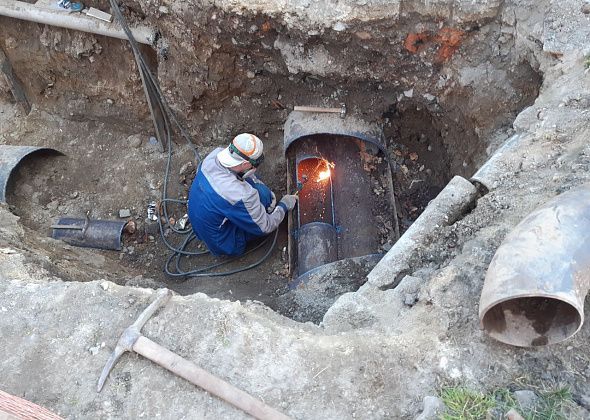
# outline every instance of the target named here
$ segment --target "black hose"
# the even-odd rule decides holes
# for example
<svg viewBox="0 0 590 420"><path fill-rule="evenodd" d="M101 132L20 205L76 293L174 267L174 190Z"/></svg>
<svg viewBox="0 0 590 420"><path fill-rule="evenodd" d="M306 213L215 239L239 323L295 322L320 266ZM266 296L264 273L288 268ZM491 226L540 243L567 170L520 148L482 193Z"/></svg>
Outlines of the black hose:
<svg viewBox="0 0 590 420"><path fill-rule="evenodd" d="M198 164L201 160L198 151L184 127L180 124L165 98L156 79L152 74L120 10L116 0L110 0L111 7L116 18L127 36L146 89L146 97L148 89L153 93L161 110L164 121L165 135L167 147L167 159L164 177L161 207L165 223L169 225L173 233L186 237L178 248L169 243L164 234L164 226L161 219L159 209L157 212L160 235L165 245L172 253L168 258L164 267L164 272L173 278L182 277L186 279L190 277L218 277L234 274L255 268L266 260L276 245L278 233L278 227L274 232L271 244L263 256L252 264L225 271L209 271L237 260L243 256L235 257L199 268L186 271L179 266L182 257L195 256L209 254L209 250L197 251L186 251L187 246L197 237L191 229L177 229L170 225L167 206L169 202L186 206L188 201L168 198L167 193L172 157L172 131L170 127L170 121L172 121L193 151ZM268 235L263 241L248 251L244 255L249 254L260 248L269 241L272 235ZM175 260L175 271L170 271L169 267L172 260Z"/></svg>

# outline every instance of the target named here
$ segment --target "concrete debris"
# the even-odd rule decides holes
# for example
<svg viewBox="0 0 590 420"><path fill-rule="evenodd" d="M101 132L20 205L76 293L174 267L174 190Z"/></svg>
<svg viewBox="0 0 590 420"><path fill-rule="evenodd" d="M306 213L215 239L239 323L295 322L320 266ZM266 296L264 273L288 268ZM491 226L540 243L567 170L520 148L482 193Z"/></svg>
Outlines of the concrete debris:
<svg viewBox="0 0 590 420"><path fill-rule="evenodd" d="M412 306L418 301L418 297L417 294L415 294L407 293L404 298L404 304L411 307Z"/></svg>
<svg viewBox="0 0 590 420"><path fill-rule="evenodd" d="M538 402L539 398L534 391L528 390L519 390L514 392L514 396L522 410L529 411L533 410Z"/></svg>
<svg viewBox="0 0 590 420"><path fill-rule="evenodd" d="M132 134L134 135L130 135L127 139L128 146L131 148L139 148L142 144L143 140L143 136L140 134Z"/></svg>
<svg viewBox="0 0 590 420"><path fill-rule="evenodd" d="M53 211L57 210L57 209L59 206L59 201L57 200L53 200L47 204L46 207L48 210Z"/></svg>
<svg viewBox="0 0 590 420"><path fill-rule="evenodd" d="M333 27L334 30L338 32L341 32L346 30L347 29L347 25L341 22L337 22Z"/></svg>
<svg viewBox="0 0 590 420"><path fill-rule="evenodd" d="M119 218L127 218L131 216L131 211L128 209L120 209L119 212Z"/></svg>
<svg viewBox="0 0 590 420"><path fill-rule="evenodd" d="M552 3L548 10L543 23L543 50L555 54L564 54L565 52L575 50L588 52L588 40L590 37L590 28L588 16L584 10L589 7L588 2L580 6L580 2L567 1L560 3Z"/></svg>
<svg viewBox="0 0 590 420"><path fill-rule="evenodd" d="M423 400L423 409L421 415L417 416L415 420L436 420L440 418L445 409L445 406L443 402L440 398L433 396L426 396Z"/></svg>

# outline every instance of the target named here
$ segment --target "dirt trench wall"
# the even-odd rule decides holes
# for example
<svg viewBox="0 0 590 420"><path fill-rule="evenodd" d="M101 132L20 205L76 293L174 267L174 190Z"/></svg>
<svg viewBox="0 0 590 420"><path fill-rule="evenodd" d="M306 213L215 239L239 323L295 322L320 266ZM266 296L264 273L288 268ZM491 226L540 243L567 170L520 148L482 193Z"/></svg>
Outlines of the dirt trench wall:
<svg viewBox="0 0 590 420"><path fill-rule="evenodd" d="M527 25L527 13L520 22L514 9L528 10L527 2L502 5L498 0L478 3L455 1L431 3L371 1L327 3L304 0L286 3L276 1L240 2L230 0L218 2L123 2L122 9L129 22L156 28L161 36L155 46L143 48L168 100L200 144L225 143L230 135L240 130L250 130L273 141L270 148L280 157L281 128L291 107L295 105L336 105L345 101L351 112L384 125L386 132L392 118L403 119L406 111L421 110L437 122L433 125L452 155L458 151L463 157L450 163L450 173L470 175L481 159L490 132L510 122L518 110L534 101L541 81L534 51L539 49L532 38L524 42L517 38L518 26ZM131 51L124 41L0 17L0 43L23 82L31 101L41 108L68 118L114 121L150 130L149 114ZM108 3L104 0L90 5L108 10Z"/></svg>

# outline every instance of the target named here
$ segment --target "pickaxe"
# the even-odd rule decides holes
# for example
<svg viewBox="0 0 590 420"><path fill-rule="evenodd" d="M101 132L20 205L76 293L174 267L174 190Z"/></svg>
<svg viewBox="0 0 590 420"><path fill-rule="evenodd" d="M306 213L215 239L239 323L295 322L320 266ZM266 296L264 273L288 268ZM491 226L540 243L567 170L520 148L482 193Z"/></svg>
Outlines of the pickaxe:
<svg viewBox="0 0 590 420"><path fill-rule="evenodd" d="M172 292L167 289L160 289L157 293L157 297L140 315L136 321L123 332L113 352L110 356L103 370L98 382L97 391L100 392L110 371L124 352L133 351L149 359L179 376L200 387L206 391L222 399L258 419L273 419L286 420L290 418L238 388L200 368L195 364L181 357L140 334L141 329L153 314L171 298Z"/></svg>

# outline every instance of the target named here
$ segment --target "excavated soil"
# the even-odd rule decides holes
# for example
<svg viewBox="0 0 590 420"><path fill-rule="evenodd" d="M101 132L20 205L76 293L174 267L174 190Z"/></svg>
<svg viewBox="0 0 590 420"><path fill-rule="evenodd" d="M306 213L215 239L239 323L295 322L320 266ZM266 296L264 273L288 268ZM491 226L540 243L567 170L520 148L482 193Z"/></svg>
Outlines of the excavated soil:
<svg viewBox="0 0 590 420"><path fill-rule="evenodd" d="M158 27L159 40L141 48L177 117L187 129L201 157L241 132L252 132L264 139L266 159L258 174L280 196L287 192L282 126L294 105L345 106L351 115L381 125L392 169L400 232L404 233L455 174L469 178L506 139L518 132L524 139L493 186L481 193L472 209L448 226L434 226L435 236L417 246L406 276L397 287L372 288L363 285L375 261L347 261L315 275L309 288L288 290L287 224L281 225L275 247L260 267L225 277L171 278L162 271L169 254L155 223L146 220L148 203L162 199L167 154L159 150L131 50L124 41L0 17L0 43L34 107L28 116L15 104L7 84L0 79L0 145L24 145L56 148L61 154L37 154L23 161L11 178L6 205L0 205L0 335L6 344L0 348L0 388L43 405L69 418L243 418L244 414L134 355L125 356L113 373L103 394L95 394L95 380L122 329L150 302L152 289L166 286L180 293L145 326L146 335L296 418L414 418L422 409L422 397L436 394L442 385L459 383L485 390L498 386L539 389L568 385L579 410L570 418L588 418L590 379L587 324L570 340L549 348L517 349L493 341L480 330L477 303L487 268L501 241L524 216L551 197L589 181L588 118L590 84L579 39L555 45L564 35L560 10L523 1L440 5L396 4L385 7L372 1L328 6L301 0L277 11L275 2L171 2L162 4L138 0L121 6L130 23ZM50 239L50 226L61 216L83 217L89 210L91 219L134 220L137 232L124 235L121 252L79 248ZM189 145L175 135L168 184L168 197L185 199L198 163ZM260 258L265 248L227 265L229 269L245 266ZM392 229L380 230L383 252L393 246ZM185 212L184 206L170 205L170 216L177 221ZM163 237L175 245L181 240L164 224ZM220 260L190 259L187 268ZM130 209L131 217L119 218L120 209ZM108 1L93 4L108 11ZM570 13L581 13L566 1Z"/></svg>

